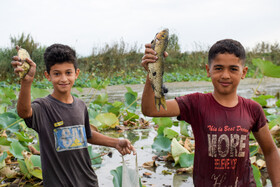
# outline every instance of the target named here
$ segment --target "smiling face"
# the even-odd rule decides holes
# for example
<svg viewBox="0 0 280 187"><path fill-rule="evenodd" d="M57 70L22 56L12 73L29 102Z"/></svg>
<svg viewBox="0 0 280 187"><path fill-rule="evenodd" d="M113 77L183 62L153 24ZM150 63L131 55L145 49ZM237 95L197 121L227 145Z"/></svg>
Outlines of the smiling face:
<svg viewBox="0 0 280 187"><path fill-rule="evenodd" d="M79 74L79 69L75 70L73 63L63 62L65 63L54 64L56 65L51 66L49 75L46 71L45 74L46 78L53 84L54 91L52 95L52 96L57 97L66 96L70 96L71 94L71 89L73 85Z"/></svg>
<svg viewBox="0 0 280 187"><path fill-rule="evenodd" d="M211 77L212 82L214 86L214 95L218 96L227 95L227 96L233 94L235 97L237 90L237 88L239 84L240 80L245 78L248 68L249 67L244 67L241 60L233 54L225 53L223 54L218 54L212 61L210 67L207 63L206 68L208 77Z"/></svg>

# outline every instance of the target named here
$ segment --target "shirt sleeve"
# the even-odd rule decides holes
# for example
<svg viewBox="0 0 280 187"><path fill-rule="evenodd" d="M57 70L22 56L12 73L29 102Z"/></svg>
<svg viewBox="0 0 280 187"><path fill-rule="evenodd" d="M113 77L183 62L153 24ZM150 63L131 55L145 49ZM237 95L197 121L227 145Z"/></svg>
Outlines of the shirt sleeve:
<svg viewBox="0 0 280 187"><path fill-rule="evenodd" d="M192 123L191 119L192 120L194 116L192 115L195 115L195 110L198 108L193 104L196 103L198 104L198 93L193 93L195 94L189 94L184 96L178 97L175 98L179 106L180 111L180 115L176 118L179 120L183 120L191 124Z"/></svg>
<svg viewBox="0 0 280 187"><path fill-rule="evenodd" d="M37 132L41 131L40 130L40 126L39 125L37 125L41 123L39 122L43 120L41 119L40 118L42 111L42 107L38 102L34 102L31 104L32 110L32 116L29 118L24 119L25 122L27 126L28 127L33 129Z"/></svg>
<svg viewBox="0 0 280 187"><path fill-rule="evenodd" d="M261 129L264 125L265 126L267 122L268 122L263 110L260 104L259 104L254 101L252 101L253 103L252 105L255 123L253 126L252 131L253 132L258 132L260 128Z"/></svg>
<svg viewBox="0 0 280 187"><path fill-rule="evenodd" d="M85 128L87 140L88 139L92 137L90 125L89 118L89 116L87 108L85 106Z"/></svg>

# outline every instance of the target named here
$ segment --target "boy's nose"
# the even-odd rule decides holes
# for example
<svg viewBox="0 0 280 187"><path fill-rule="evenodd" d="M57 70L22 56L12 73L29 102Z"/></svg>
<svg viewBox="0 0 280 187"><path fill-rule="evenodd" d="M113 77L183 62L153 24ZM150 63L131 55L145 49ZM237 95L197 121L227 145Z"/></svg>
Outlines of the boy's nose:
<svg viewBox="0 0 280 187"><path fill-rule="evenodd" d="M65 74L62 74L61 79L61 81L66 81L67 79L67 78Z"/></svg>
<svg viewBox="0 0 280 187"><path fill-rule="evenodd" d="M230 78L230 74L228 70L224 70L222 74L222 78L225 79Z"/></svg>

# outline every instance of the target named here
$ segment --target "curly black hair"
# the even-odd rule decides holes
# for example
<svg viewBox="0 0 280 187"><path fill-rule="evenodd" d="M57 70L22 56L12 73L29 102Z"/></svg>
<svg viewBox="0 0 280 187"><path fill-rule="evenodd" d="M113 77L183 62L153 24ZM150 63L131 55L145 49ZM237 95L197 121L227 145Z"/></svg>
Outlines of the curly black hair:
<svg viewBox="0 0 280 187"><path fill-rule="evenodd" d="M231 39L225 39L223 40L217 41L210 49L208 55L208 64L211 65L212 60L219 54L230 53L228 54L233 54L241 60L243 66L245 63L246 55L245 50L241 43L235 40Z"/></svg>
<svg viewBox="0 0 280 187"><path fill-rule="evenodd" d="M44 54L44 61L46 66L46 70L49 74L52 66L56 64L60 64L65 62L72 63L74 66L75 70L77 70L77 63L76 52L70 47L66 45L60 44L53 44L47 48Z"/></svg>

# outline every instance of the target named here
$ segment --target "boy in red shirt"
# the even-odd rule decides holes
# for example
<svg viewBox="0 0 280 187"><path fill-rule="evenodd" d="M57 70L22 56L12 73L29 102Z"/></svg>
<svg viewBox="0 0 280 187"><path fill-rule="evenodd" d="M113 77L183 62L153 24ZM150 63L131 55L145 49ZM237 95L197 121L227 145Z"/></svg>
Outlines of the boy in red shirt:
<svg viewBox="0 0 280 187"><path fill-rule="evenodd" d="M249 134L252 131L264 154L269 175L274 187L280 187L280 159L279 152L271 136L263 110L259 104L249 99L246 99L237 95L237 88L241 79L245 78L248 69L245 65L245 51L242 45L237 41L229 39L225 39L214 44L209 51L208 62L206 66L207 75L211 78L214 88L214 92L205 94L199 93L190 94L166 101L167 111L162 108L158 112L155 106L154 95L149 79L147 78L142 97L142 111L144 115L155 117L172 117L177 116L179 120L183 120L191 124L195 140L195 154L193 178L194 185L199 187L206 186L236 186L245 187L256 186L250 161L249 140ZM146 44L145 54L142 59L142 64L147 71L147 63L154 63L157 59L155 51L151 49L151 44Z"/></svg>

